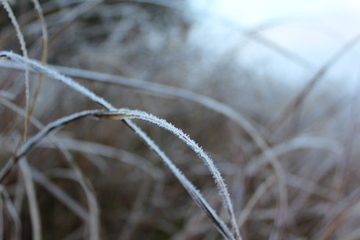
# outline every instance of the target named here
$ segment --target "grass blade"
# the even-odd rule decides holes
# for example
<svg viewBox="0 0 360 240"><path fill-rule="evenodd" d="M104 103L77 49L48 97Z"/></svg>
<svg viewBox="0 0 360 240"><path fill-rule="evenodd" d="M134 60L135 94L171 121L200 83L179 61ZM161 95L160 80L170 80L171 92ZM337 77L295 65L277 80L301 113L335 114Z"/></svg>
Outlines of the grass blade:
<svg viewBox="0 0 360 240"><path fill-rule="evenodd" d="M43 174L34 168L32 166L31 171L31 173L34 180L45 188L59 200L70 209L79 217L85 222L89 221L90 217L88 213L82 206L63 191L52 182Z"/></svg>
<svg viewBox="0 0 360 240"><path fill-rule="evenodd" d="M29 204L29 208L32 226L32 239L37 240L41 240L42 238L40 213L34 185L29 164L27 162L26 158L22 158L19 162L19 166L23 177L27 196Z"/></svg>
<svg viewBox="0 0 360 240"><path fill-rule="evenodd" d="M196 143L180 130L165 121L154 116L141 111L124 109L117 109L108 102L68 77L64 76L53 70L40 64L33 60L28 60L29 66L36 71L43 73L64 83L109 110L111 112L106 112L98 110L91 110L79 112L74 114L57 120L47 125L46 127L24 144L17 156L9 161L5 166L0 173L0 181L6 176L18 159L26 154L42 139L50 132L64 125L87 116L94 116L99 118L118 119L123 120L132 129L163 159L164 155L167 158L147 135L142 133L141 129L131 122L130 118L137 118L151 122L162 128L166 129L174 134L188 145L204 162L213 176L219 191L224 207L228 211L234 235L231 232L223 222L191 183L184 176L177 168L171 170L183 184L192 197L215 224L220 233L228 239L241 239L235 216L229 194L227 188L221 175L210 158ZM0 56L4 56L20 63L23 62L23 58L20 56L11 52L1 51ZM170 168L175 165L167 163Z"/></svg>
<svg viewBox="0 0 360 240"><path fill-rule="evenodd" d="M19 25L12 9L7 0L1 0L4 8L8 14L9 17L16 31L17 37L19 41L21 50L23 54L23 59L25 67L25 84L26 106L26 119L25 117L23 136L21 141L19 145L20 146L26 141L26 137L28 129L29 122L30 100L30 92L29 67L28 65L29 59L27 51L26 44L25 40Z"/></svg>

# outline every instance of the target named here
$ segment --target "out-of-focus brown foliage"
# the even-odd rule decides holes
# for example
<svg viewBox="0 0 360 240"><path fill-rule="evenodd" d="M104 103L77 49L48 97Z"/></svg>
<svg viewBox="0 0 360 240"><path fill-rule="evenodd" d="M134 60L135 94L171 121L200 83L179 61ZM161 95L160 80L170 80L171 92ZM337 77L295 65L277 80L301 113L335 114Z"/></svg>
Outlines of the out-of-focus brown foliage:
<svg viewBox="0 0 360 240"><path fill-rule="evenodd" d="M359 189L357 134L358 126L357 97L341 91L341 84L333 83L333 88L323 82L307 95L302 105L296 106L285 117L282 113L300 90L292 88L262 72L261 66L245 67L237 60L237 51L221 55L213 55L188 40L195 29L187 3L183 1L172 1L170 6L160 2L102 1L43 1L41 5L45 16L49 37L48 64L88 70L156 83L168 85L207 96L226 105L244 117L265 143L262 148L248 130L220 112L183 97L157 93L151 90L132 88L80 78L75 79L119 108L141 109L166 119L189 134L210 154L227 182L239 222L243 239L345 239L357 239L359 235L357 230ZM197 207L173 175L124 123L85 119L67 126L56 134L62 150L49 140L43 142L27 155L28 163L70 197L86 212L89 206L82 186L75 180L66 158L66 153L71 156L92 185L100 208L101 239L221 239L213 225ZM25 96L24 75L21 71L0 67L0 161L2 167L16 151L24 127ZM40 209L43 239L88 239L85 222L47 188L42 180L34 177L38 204ZM148 133L202 192L216 210L221 210L220 201L211 176L196 155L174 136L154 126L139 122L140 127ZM99 107L62 84L45 77L27 136L32 136L44 125L60 117L79 111ZM17 167L2 185L1 204L4 238L10 239L20 232L21 239L31 239L31 219L21 175ZM42 51L41 26L31 2L17 1L13 8L25 37L30 58L40 60ZM3 8L0 12L0 50L10 50L21 54L15 30ZM279 162L284 173L282 180L269 163L269 154ZM286 183L286 206L280 206L279 181ZM31 96L34 92L39 75L31 73ZM17 211L19 219L15 219L11 210Z"/></svg>

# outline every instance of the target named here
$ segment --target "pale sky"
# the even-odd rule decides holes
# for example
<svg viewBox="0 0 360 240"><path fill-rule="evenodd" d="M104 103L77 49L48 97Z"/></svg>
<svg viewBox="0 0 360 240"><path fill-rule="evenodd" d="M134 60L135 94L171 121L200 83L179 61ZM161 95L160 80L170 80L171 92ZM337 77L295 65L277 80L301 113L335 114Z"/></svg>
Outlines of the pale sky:
<svg viewBox="0 0 360 240"><path fill-rule="evenodd" d="M325 16L350 13L351 14L358 15L360 8L360 0L303 0L299 1L289 0L257 0L247 1L225 0L212 0L213 4L208 6L208 10L216 10L218 14L226 16L246 25L256 24L271 19L281 17L292 17L297 16L312 17L316 15L320 17Z"/></svg>
<svg viewBox="0 0 360 240"><path fill-rule="evenodd" d="M248 1L230 0L196 0L194 8L207 13L209 15L215 16L238 25L249 30L259 28L261 29L260 34L272 41L297 54L311 63L316 70L319 67L347 42L360 33L360 0L266 0L252 0ZM353 51L345 56L332 72L338 76L345 74L357 75L360 80L360 46L356 46ZM246 53L250 59L256 61L261 58L265 58L269 61L279 65L283 68L285 61L269 51L262 52L262 48L255 44L251 45L247 45ZM215 32L214 28L207 26L203 28ZM231 39L225 34L223 38L219 37L219 39ZM225 29L227 24L223 22ZM220 43L223 45L224 41Z"/></svg>

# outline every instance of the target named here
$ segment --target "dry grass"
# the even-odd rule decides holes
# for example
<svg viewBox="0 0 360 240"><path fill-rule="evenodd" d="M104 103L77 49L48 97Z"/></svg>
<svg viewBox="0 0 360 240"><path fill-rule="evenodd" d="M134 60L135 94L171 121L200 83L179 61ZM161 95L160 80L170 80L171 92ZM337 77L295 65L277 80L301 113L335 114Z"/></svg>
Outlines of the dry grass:
<svg viewBox="0 0 360 240"><path fill-rule="evenodd" d="M358 239L359 201L357 150L358 95L341 90L341 83L331 82L335 88L327 86L326 72L358 41L357 37L347 44L319 70L303 89L291 89L256 69L246 69L237 60L236 51L225 56L213 55L198 48L188 40L193 31L191 18L187 14L186 2L140 1L87 1L71 2L63 1L23 2L11 5L6 0L2 0L4 8L0 11L0 166L0 239L225 239ZM264 38L256 30L243 33L253 40L282 54L291 61L303 63L301 59Z"/></svg>

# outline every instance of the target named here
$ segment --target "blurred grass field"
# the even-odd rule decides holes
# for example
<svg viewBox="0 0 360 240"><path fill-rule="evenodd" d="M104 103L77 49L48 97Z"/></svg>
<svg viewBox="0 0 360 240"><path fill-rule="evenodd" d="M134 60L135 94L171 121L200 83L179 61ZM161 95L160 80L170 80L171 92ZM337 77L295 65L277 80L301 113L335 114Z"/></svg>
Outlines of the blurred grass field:
<svg viewBox="0 0 360 240"><path fill-rule="evenodd" d="M351 240L360 239L359 222L360 177L358 173L358 86L351 93L339 81L327 78L325 73L332 68L331 64L325 66L311 79L304 79L304 86L295 88L267 72L260 66L245 66L237 59L238 48L220 55L202 49L188 40L194 31L191 11L186 1L63 1L49 0L40 2L45 21L48 38L44 37L44 25L32 1L9 1L25 40L28 57L70 77L118 108L140 109L166 120L187 133L211 156L227 184L242 239L340 239ZM85 118L70 123L60 130L51 133L25 154L27 165L16 163L1 181L0 202L0 239L139 239L206 240L223 239L206 214L201 211L173 174L132 130L124 122ZM26 88L24 73L25 65L13 62L8 56L2 55L0 61L0 166L3 172L7 163L16 156L23 145L49 123L65 116L88 109L99 109L99 105L51 77L30 70L29 77L29 89ZM152 124L134 120L160 147L199 190L224 221L230 225L227 211L223 208L212 176L196 154L176 136ZM11 51L23 56L18 34L4 7L0 12L0 51ZM100 226L98 236L92 235L91 222ZM92 219L98 210L98 219ZM33 188L26 186L33 181ZM33 198L29 189L34 189Z"/></svg>

